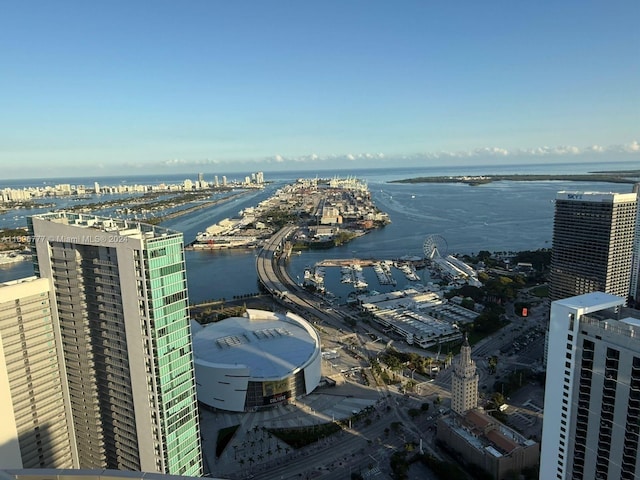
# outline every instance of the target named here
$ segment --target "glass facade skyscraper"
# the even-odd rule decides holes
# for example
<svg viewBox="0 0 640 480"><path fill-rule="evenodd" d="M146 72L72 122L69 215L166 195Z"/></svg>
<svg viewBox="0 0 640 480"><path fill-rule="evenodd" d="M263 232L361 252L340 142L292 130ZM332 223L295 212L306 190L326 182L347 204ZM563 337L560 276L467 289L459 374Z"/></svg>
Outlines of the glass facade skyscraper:
<svg viewBox="0 0 640 480"><path fill-rule="evenodd" d="M59 212L31 217L28 221L37 275L51 279L55 301L54 318L59 322L79 467L146 471L191 476L202 475L202 466L183 245L182 233L154 226L90 215Z"/></svg>
<svg viewBox="0 0 640 480"><path fill-rule="evenodd" d="M556 196L554 223L550 286L550 299L556 300L595 291L600 291L624 297L635 294L631 289L633 257L636 233L637 195L632 193L560 192Z"/></svg>

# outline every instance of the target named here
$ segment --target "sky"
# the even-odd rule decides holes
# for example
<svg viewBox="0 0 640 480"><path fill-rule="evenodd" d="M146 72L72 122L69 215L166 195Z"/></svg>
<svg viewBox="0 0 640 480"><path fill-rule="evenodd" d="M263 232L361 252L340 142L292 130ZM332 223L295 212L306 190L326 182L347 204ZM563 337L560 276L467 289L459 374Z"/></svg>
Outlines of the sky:
<svg viewBox="0 0 640 480"><path fill-rule="evenodd" d="M4 1L0 22L0 176L14 178L96 174L179 173L183 171L297 170L325 168L496 164L500 163L640 160L640 4L637 0L495 1L297 1L147 0L107 1Z"/></svg>

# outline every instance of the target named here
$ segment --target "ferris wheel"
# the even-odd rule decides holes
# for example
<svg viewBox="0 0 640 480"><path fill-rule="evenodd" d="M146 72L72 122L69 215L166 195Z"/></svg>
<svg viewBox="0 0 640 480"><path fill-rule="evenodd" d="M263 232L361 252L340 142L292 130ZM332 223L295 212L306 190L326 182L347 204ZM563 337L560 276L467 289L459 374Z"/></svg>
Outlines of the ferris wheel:
<svg viewBox="0 0 640 480"><path fill-rule="evenodd" d="M428 260L432 260L438 258L442 258L447 256L447 243L445 239L441 235L437 234L432 234L427 236L424 242L423 247L423 251L425 256Z"/></svg>

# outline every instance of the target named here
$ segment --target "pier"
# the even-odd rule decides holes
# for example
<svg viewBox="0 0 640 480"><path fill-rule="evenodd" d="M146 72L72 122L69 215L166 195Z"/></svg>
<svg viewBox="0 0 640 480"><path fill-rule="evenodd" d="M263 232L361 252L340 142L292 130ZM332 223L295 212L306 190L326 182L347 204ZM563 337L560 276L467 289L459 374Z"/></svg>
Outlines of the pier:
<svg viewBox="0 0 640 480"><path fill-rule="evenodd" d="M317 266L328 267L339 267L346 266L359 265L363 267L372 266L379 260L369 259L357 259L354 258L350 259L326 259L321 261L316 264Z"/></svg>

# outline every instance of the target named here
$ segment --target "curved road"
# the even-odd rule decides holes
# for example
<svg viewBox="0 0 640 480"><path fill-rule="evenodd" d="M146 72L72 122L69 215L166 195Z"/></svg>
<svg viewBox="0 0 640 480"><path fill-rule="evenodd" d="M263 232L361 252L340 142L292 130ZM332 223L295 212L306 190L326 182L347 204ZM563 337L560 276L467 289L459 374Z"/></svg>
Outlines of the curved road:
<svg viewBox="0 0 640 480"><path fill-rule="evenodd" d="M322 308L322 300L301 287L291 278L286 270L285 261L282 257L285 241L297 230L296 226L291 225L283 227L266 242L256 258L256 268L259 281L272 296L277 299L287 308L306 317L311 313L322 322L326 322L337 328L344 327L343 317L340 313Z"/></svg>
<svg viewBox="0 0 640 480"><path fill-rule="evenodd" d="M371 461L369 454L384 450L388 454L403 446L404 441L397 438L386 438L385 432L394 420L402 424L403 436L408 435L415 440L421 437L423 433L406 414L395 399L391 400L388 388L376 387L382 397L388 400L378 405L378 411L382 418L367 425L361 425L355 430L348 429L338 436L330 439L327 444L305 449L297 455L291 457L283 464L270 464L266 469L253 472L256 479L289 478L298 476L303 471L303 478L350 478L350 472L358 470ZM298 285L291 278L286 270L286 260L282 258L285 242L296 230L297 226L286 226L276 233L263 247L256 258L256 267L259 280L269 293L286 307L308 318L310 314L315 315L319 320L337 328L344 328L343 315L334 309L327 310L322 307L322 300ZM382 410L389 404L391 411Z"/></svg>

